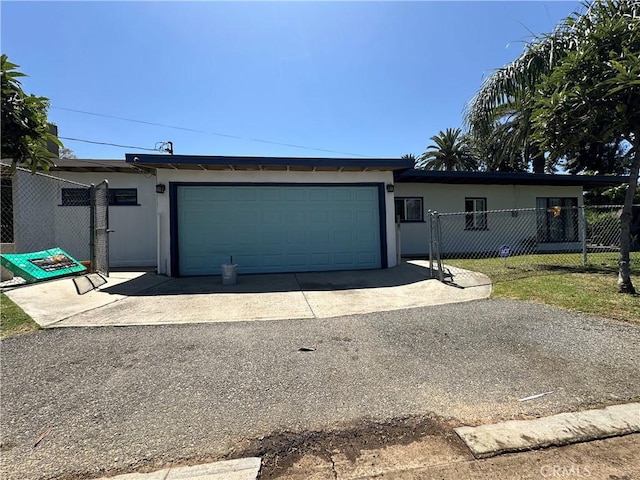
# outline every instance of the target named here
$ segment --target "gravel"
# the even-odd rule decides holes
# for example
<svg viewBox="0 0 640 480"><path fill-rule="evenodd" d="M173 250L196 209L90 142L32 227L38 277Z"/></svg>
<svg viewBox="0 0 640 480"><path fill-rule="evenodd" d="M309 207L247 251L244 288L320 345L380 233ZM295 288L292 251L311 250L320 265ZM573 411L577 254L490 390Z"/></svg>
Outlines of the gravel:
<svg viewBox="0 0 640 480"><path fill-rule="evenodd" d="M253 440L279 432L304 432L346 428L364 418L377 421L432 414L470 425L515 418L525 418L629 401L640 397L640 327L525 302L489 300L337 318L143 327L117 327L52 329L2 341L0 476L4 479L60 479L83 478L133 471L151 471L169 464L192 464L234 456ZM549 395L521 403L518 399L548 391ZM50 427L53 431L34 448L35 440ZM312 347L314 351L298 351L302 347Z"/></svg>

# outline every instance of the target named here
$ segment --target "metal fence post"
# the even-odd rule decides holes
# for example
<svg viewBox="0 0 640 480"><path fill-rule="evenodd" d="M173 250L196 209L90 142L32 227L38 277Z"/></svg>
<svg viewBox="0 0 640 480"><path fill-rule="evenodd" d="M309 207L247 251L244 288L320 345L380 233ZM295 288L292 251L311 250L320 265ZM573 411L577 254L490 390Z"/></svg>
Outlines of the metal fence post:
<svg viewBox="0 0 640 480"><path fill-rule="evenodd" d="M428 210L427 213L429 225L429 264L430 278L433 278L433 236L432 217L431 210Z"/></svg>
<svg viewBox="0 0 640 480"><path fill-rule="evenodd" d="M436 259L438 267L438 275L440 282L444 281L444 274L442 262L441 257L441 247L442 243L441 234L441 225L440 216L434 211L435 218L436 232L435 240L436 244Z"/></svg>
<svg viewBox="0 0 640 480"><path fill-rule="evenodd" d="M95 240L95 205L96 201L95 196L95 184L91 184L90 189L90 255L90 272L95 274L96 268L96 263Z"/></svg>
<svg viewBox="0 0 640 480"><path fill-rule="evenodd" d="M401 241L401 229L400 216L396 216L396 225L395 223L396 231L396 263L398 266L401 265L402 261Z"/></svg>
<svg viewBox="0 0 640 480"><path fill-rule="evenodd" d="M583 266L586 266L588 262L587 241L587 223L586 208L584 205L578 208L579 218L579 225L580 235L582 250L582 258Z"/></svg>

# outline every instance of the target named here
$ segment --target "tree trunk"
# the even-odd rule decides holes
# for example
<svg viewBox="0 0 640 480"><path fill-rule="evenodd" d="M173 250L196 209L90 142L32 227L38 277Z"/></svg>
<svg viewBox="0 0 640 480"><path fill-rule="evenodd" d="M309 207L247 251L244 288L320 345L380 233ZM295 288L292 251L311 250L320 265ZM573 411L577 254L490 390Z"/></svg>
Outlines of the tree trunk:
<svg viewBox="0 0 640 480"><path fill-rule="evenodd" d="M630 170L629 185L626 192L624 204L621 216L620 254L619 267L619 274L617 284L619 293L635 294L636 292L631 280L630 263L630 226L632 218L632 207L638 181L640 166L640 131L634 132L634 143L633 141L634 156Z"/></svg>
<svg viewBox="0 0 640 480"><path fill-rule="evenodd" d="M544 154L536 144L532 144L529 151L532 161L533 173L540 173L544 174L545 172L546 158L545 160Z"/></svg>

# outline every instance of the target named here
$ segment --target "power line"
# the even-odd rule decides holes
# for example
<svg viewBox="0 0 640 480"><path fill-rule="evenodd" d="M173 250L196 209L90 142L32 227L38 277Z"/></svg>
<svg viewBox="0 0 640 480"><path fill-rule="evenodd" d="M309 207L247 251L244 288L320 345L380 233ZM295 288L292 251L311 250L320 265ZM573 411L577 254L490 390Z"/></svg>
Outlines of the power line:
<svg viewBox="0 0 640 480"><path fill-rule="evenodd" d="M369 157L361 154L324 149L292 144L278 142L260 139L239 136L207 131L154 122L140 120L86 111L62 107L52 106L50 108L100 117L114 119L136 123L174 129L196 133L200 133L229 138L283 146L302 149L318 151L329 153L362 157Z"/></svg>
<svg viewBox="0 0 640 480"><path fill-rule="evenodd" d="M122 148L141 150L154 151L159 151L159 149L155 148L136 147L136 146L123 145L105 142L101 142L88 140L80 139L69 137L65 137L59 136L58 138L66 140L75 141L93 144L112 146Z"/></svg>

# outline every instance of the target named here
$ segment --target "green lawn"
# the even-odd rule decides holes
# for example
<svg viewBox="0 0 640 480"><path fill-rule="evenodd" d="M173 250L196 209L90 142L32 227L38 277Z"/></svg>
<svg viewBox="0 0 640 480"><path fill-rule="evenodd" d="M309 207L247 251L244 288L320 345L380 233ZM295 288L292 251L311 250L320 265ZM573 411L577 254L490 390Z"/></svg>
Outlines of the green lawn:
<svg viewBox="0 0 640 480"><path fill-rule="evenodd" d="M20 334L32 332L40 328L36 322L4 294L0 294L0 338L5 338Z"/></svg>
<svg viewBox="0 0 640 480"><path fill-rule="evenodd" d="M578 254L564 254L532 255L512 257L505 262L502 258L470 259L451 259L443 260L444 264L484 273L494 282L493 297L526 300L552 305L571 310L594 314L614 319L640 323L640 296L625 295L617 293L617 257L611 253L589 254L590 263L586 266L582 266L582 256ZM636 289L640 290L640 252L632 252L632 280Z"/></svg>

